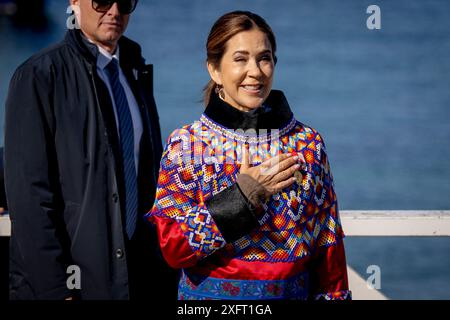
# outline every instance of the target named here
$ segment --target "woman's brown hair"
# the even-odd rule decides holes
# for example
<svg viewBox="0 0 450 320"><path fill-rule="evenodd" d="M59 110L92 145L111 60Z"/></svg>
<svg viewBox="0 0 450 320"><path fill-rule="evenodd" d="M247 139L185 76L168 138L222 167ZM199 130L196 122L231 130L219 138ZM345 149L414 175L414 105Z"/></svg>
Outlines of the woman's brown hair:
<svg viewBox="0 0 450 320"><path fill-rule="evenodd" d="M226 50L226 44L228 40L238 33L251 30L257 28L266 34L271 45L274 62L276 63L277 59L275 54L276 50L276 41L273 31L264 19L258 15L248 11L233 11L222 16L215 22L209 34L206 45L207 55L207 62L218 68L220 65L221 60ZM212 92L216 88L216 83L212 80L210 80L204 89L204 105L207 106Z"/></svg>

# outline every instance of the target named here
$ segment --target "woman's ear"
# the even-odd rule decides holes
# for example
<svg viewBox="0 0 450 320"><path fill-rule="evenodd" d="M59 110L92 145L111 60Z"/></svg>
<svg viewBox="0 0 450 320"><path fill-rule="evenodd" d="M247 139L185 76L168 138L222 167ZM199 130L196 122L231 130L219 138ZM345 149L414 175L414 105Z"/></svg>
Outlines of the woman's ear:
<svg viewBox="0 0 450 320"><path fill-rule="evenodd" d="M215 67L212 63L208 62L207 63L207 68L211 78L216 84L221 85L222 85L221 73L220 70Z"/></svg>

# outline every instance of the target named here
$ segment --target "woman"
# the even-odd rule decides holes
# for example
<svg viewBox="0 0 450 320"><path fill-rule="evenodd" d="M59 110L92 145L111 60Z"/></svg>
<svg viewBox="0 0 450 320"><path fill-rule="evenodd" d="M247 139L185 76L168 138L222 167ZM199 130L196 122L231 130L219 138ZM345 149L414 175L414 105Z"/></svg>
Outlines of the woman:
<svg viewBox="0 0 450 320"><path fill-rule="evenodd" d="M276 43L272 30L262 18L253 13L237 11L223 15L213 26L207 41L207 65L211 80L205 89L205 110L200 120L175 131L170 136L162 159L155 205L147 217L157 228L160 244L164 257L172 267L183 269L179 285L179 299L350 299L343 241L344 234L341 227L331 173L322 137L313 129L295 120L282 91L271 90L276 57Z"/></svg>

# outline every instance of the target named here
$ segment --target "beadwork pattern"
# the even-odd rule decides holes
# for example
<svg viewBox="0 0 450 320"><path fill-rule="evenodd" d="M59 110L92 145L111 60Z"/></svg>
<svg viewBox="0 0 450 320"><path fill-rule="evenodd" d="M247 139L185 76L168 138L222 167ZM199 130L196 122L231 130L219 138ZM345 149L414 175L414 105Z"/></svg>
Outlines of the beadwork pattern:
<svg viewBox="0 0 450 320"><path fill-rule="evenodd" d="M245 261L292 262L311 254L316 246L331 246L344 236L339 218L332 176L323 141L318 132L292 118L287 124L276 133L255 136L251 137L227 129L214 122L203 114L200 120L175 131L170 136L162 158L155 204L150 214L175 219L179 225L195 254L201 258L207 256L218 249L225 247L224 253ZM264 214L259 218L260 228L232 243L226 243L212 217L204 203L209 198L235 183L239 171L243 145L248 143L252 164L256 165L277 154L295 151L306 166L301 180L271 197L263 204Z"/></svg>

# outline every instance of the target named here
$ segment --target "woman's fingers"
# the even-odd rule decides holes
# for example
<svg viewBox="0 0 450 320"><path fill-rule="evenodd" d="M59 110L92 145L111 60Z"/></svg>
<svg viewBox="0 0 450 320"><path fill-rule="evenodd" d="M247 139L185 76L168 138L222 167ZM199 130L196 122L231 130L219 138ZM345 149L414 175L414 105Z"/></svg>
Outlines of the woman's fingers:
<svg viewBox="0 0 450 320"><path fill-rule="evenodd" d="M295 178L292 177L288 179L280 182L275 185L275 190L274 194L285 188L290 186L295 182Z"/></svg>
<svg viewBox="0 0 450 320"><path fill-rule="evenodd" d="M285 157L277 166L275 165L269 170L274 172L270 180L271 190L273 194L278 192L284 188L288 187L296 181L294 177L295 172L299 170L306 165L303 162L302 164L298 163L298 156L292 156L290 157Z"/></svg>
<svg viewBox="0 0 450 320"><path fill-rule="evenodd" d="M261 164L261 174L264 175L275 175L279 172L284 170L288 167L294 164L295 164L298 159L298 157L296 157L291 154L284 154L271 158L267 160Z"/></svg>
<svg viewBox="0 0 450 320"><path fill-rule="evenodd" d="M243 147L242 162L240 172L248 174L261 184L271 194L273 194L295 182L294 173L299 170L304 164L298 163L299 157L294 154L288 153L279 155L266 160L261 164L254 167L250 166L249 154L249 150L247 146Z"/></svg>
<svg viewBox="0 0 450 320"><path fill-rule="evenodd" d="M280 162L278 168L278 172L281 172L289 168L298 163L298 157L296 156L292 156ZM299 165L298 167L300 167Z"/></svg>
<svg viewBox="0 0 450 320"><path fill-rule="evenodd" d="M245 148L243 145L242 150L242 157L241 172L243 172L247 170L250 167L249 162L250 164L249 155L249 149L248 145L245 144Z"/></svg>
<svg viewBox="0 0 450 320"><path fill-rule="evenodd" d="M285 154L281 154L270 158L261 163L260 166L266 169L269 169L277 165L284 160L289 158L293 156L292 155L291 153L287 153Z"/></svg>
<svg viewBox="0 0 450 320"><path fill-rule="evenodd" d="M278 182L287 180L288 179L292 177L293 177L294 173L300 169L301 165L297 163L298 164L291 165L291 166L275 175L274 179Z"/></svg>
<svg viewBox="0 0 450 320"><path fill-rule="evenodd" d="M285 158L277 163L275 162L271 163L274 165L272 167L262 172L262 174L275 176L279 173L284 171L289 168L295 166L298 162L298 157L296 156L291 156L286 158ZM295 168L300 169L300 165Z"/></svg>

